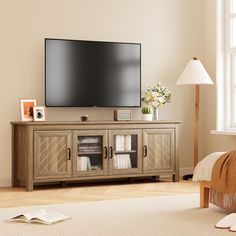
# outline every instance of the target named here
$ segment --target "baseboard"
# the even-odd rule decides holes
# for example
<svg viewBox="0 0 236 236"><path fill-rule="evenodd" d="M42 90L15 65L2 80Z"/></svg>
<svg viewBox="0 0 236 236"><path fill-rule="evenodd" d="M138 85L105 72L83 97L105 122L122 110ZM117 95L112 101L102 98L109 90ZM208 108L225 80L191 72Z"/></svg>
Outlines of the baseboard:
<svg viewBox="0 0 236 236"><path fill-rule="evenodd" d="M179 174L181 177L188 174L193 174L194 170L194 168L192 167L182 167L184 168L179 168Z"/></svg>
<svg viewBox="0 0 236 236"><path fill-rule="evenodd" d="M180 178L181 177L188 174L193 174L194 168L192 167L183 167L185 168L180 168L179 171ZM0 178L0 187L10 187L12 186L12 182L11 178Z"/></svg>
<svg viewBox="0 0 236 236"><path fill-rule="evenodd" d="M0 187L11 187L12 186L12 182L11 178L0 178Z"/></svg>

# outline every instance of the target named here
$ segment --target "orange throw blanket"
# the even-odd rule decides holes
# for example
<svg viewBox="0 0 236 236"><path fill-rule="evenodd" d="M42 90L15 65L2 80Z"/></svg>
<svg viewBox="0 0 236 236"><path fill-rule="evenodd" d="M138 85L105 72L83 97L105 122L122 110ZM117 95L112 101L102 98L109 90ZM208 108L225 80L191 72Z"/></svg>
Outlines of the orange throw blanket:
<svg viewBox="0 0 236 236"><path fill-rule="evenodd" d="M224 154L218 159L214 165L211 178L212 180L211 184L210 197L210 202L220 207L221 208L226 209L232 211L236 211L236 151L231 151Z"/></svg>

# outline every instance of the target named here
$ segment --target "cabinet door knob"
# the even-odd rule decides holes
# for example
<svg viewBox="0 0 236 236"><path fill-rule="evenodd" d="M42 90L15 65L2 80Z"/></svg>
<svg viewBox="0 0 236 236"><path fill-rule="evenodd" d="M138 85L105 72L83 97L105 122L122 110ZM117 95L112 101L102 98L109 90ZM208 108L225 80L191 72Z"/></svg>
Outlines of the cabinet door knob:
<svg viewBox="0 0 236 236"><path fill-rule="evenodd" d="M113 156L113 148L112 147L108 148L110 149L110 158L114 157Z"/></svg>
<svg viewBox="0 0 236 236"><path fill-rule="evenodd" d="M106 159L108 154L108 150L107 147L104 147L105 153L105 157L104 158Z"/></svg>
<svg viewBox="0 0 236 236"><path fill-rule="evenodd" d="M68 152L68 160L71 160L71 148L67 148Z"/></svg>
<svg viewBox="0 0 236 236"><path fill-rule="evenodd" d="M144 157L147 157L147 146L145 144L143 148L144 150Z"/></svg>

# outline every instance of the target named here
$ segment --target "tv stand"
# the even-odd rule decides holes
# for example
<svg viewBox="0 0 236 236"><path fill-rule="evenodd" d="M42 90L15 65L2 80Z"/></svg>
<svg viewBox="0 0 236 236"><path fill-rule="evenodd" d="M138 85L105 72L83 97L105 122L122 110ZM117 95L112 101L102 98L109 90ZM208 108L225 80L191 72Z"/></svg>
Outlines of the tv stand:
<svg viewBox="0 0 236 236"><path fill-rule="evenodd" d="M68 182L72 181L105 179L141 177L167 175L172 175L174 181L179 181L178 152L179 121L155 121L151 122L141 121L107 121L105 122L12 122L13 148L12 156L13 166L13 186L26 186L26 191L32 191L34 185L39 183L60 182Z"/></svg>

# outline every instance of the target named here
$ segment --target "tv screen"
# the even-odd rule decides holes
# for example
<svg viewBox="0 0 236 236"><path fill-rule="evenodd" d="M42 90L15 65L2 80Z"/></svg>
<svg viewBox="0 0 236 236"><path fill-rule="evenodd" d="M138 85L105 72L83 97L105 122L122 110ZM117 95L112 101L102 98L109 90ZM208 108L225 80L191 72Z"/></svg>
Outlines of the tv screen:
<svg viewBox="0 0 236 236"><path fill-rule="evenodd" d="M127 43L105 42L74 40L50 39L45 39L45 104L49 107L90 107L94 106L99 107L140 107L141 103L141 44L137 43Z"/></svg>

